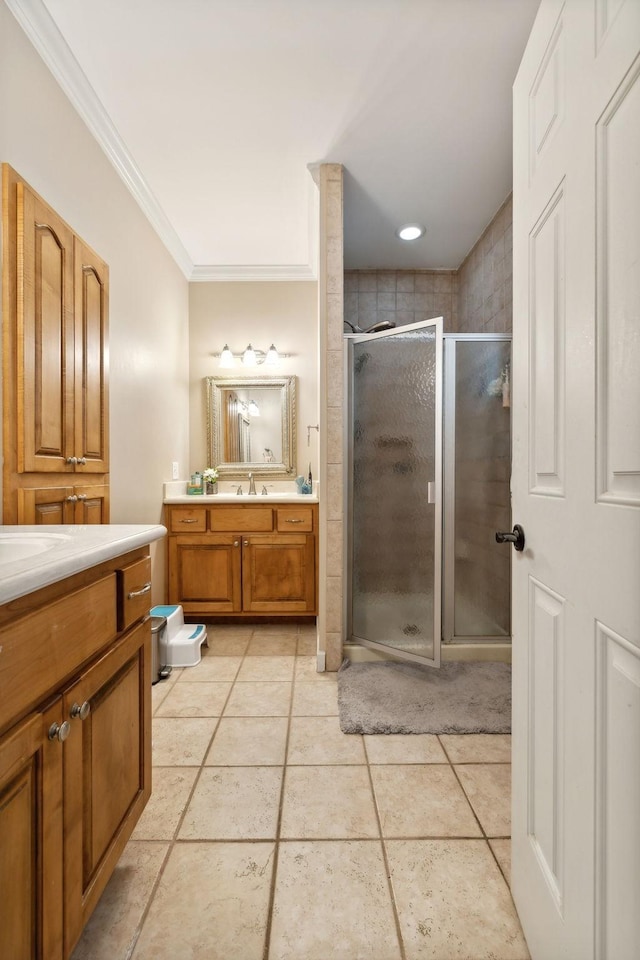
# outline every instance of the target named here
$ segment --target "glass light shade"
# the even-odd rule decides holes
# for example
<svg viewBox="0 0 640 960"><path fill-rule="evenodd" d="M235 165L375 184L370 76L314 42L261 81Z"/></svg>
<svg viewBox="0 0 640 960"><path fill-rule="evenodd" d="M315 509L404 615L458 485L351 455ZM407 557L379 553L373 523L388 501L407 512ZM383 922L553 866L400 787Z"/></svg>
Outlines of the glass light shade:
<svg viewBox="0 0 640 960"><path fill-rule="evenodd" d="M219 366L223 368L229 368L235 366L235 361L232 353L229 348L227 344L225 344L219 359Z"/></svg>
<svg viewBox="0 0 640 960"><path fill-rule="evenodd" d="M249 344L243 353L242 358L242 364L249 366L256 366L256 354L251 344Z"/></svg>
<svg viewBox="0 0 640 960"><path fill-rule="evenodd" d="M278 365L280 360L279 354L274 344L272 343L267 353L264 361L266 365Z"/></svg>
<svg viewBox="0 0 640 960"><path fill-rule="evenodd" d="M398 237L403 240L415 240L421 237L426 232L424 227L419 224L406 224L398 229L397 232Z"/></svg>
<svg viewBox="0 0 640 960"><path fill-rule="evenodd" d="M248 412L250 416L256 417L260 417L260 411L258 406L255 400L249 400L248 407Z"/></svg>

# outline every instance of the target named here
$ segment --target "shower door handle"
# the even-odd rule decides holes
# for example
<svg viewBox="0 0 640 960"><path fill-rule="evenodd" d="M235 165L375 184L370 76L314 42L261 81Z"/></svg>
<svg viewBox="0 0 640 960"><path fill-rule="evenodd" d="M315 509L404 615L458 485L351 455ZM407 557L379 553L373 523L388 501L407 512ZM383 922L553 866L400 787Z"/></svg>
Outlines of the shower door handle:
<svg viewBox="0 0 640 960"><path fill-rule="evenodd" d="M427 504L436 504L436 485L435 481L429 481L427 484Z"/></svg>
<svg viewBox="0 0 640 960"><path fill-rule="evenodd" d="M523 528L519 524L515 524L512 532L496 532L495 537L497 542L500 543L508 542L512 543L516 551L520 552L524 550L525 542L525 536Z"/></svg>

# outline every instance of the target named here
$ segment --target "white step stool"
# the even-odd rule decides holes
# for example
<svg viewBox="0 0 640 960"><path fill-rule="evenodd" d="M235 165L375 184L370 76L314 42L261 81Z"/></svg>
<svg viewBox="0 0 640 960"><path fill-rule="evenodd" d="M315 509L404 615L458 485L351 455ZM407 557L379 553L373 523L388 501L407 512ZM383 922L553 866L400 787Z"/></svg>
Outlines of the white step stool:
<svg viewBox="0 0 640 960"><path fill-rule="evenodd" d="M151 616L166 617L166 626L161 630L159 638L159 661L163 666L180 667L196 666L201 661L201 646L205 643L208 647L206 626L202 624L185 624L182 605L159 605L151 609Z"/></svg>

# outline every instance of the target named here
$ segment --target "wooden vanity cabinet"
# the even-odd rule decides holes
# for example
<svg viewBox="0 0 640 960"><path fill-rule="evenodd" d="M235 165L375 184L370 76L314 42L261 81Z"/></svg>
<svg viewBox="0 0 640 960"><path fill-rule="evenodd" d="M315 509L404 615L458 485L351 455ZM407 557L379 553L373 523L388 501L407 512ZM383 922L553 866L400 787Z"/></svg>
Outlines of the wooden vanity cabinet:
<svg viewBox="0 0 640 960"><path fill-rule="evenodd" d="M220 615L240 617L302 615L317 614L317 504L280 504L276 506L260 504L183 505L166 505L166 520L170 533L168 539L169 601L181 604L186 615Z"/></svg>
<svg viewBox="0 0 640 960"><path fill-rule="evenodd" d="M35 525L68 524L103 524L109 522L109 485L85 484L60 487L31 487L18 490L18 523Z"/></svg>
<svg viewBox="0 0 640 960"><path fill-rule="evenodd" d="M0 956L18 960L65 960L69 957L120 856L151 793L151 668L149 602L150 561L146 548L109 561L0 608L0 683L3 691L0 718Z"/></svg>

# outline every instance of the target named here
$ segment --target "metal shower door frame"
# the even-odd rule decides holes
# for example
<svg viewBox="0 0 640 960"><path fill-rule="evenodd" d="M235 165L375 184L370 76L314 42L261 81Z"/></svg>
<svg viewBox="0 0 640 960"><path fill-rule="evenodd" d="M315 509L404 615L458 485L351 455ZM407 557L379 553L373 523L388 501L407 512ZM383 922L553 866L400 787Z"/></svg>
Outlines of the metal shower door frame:
<svg viewBox="0 0 640 960"><path fill-rule="evenodd" d="M345 483L346 504L345 515L348 519L345 529L346 590L344 600L344 621L347 626L347 639L399 659L436 667L440 666L442 637L443 511L443 317L438 317L371 334L349 334L345 336L344 353L346 420L344 460L346 470ZM435 419L434 442L434 476L430 490L425 491L425 506L433 505L435 512L434 520L433 647L434 658L424 657L354 635L352 614L353 570L353 483L354 467L353 430L354 408L353 383L353 344L376 340L384 340L416 330L423 330L431 327L435 333L436 369L434 396Z"/></svg>

